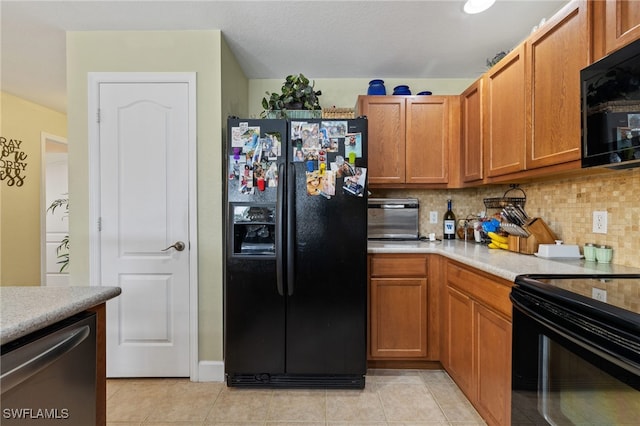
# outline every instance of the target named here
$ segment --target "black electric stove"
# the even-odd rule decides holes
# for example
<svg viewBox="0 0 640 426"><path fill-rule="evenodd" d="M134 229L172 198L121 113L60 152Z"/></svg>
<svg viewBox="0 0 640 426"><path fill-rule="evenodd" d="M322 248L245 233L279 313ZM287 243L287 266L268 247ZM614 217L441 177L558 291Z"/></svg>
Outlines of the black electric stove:
<svg viewBox="0 0 640 426"><path fill-rule="evenodd" d="M594 309L619 315L632 320L640 321L640 274L551 275L544 274L536 275L519 275L515 281L516 285L551 295L559 299Z"/></svg>
<svg viewBox="0 0 640 426"><path fill-rule="evenodd" d="M512 347L512 424L572 425L579 424L636 424L640 406L640 275L523 275L517 277L511 295L513 306Z"/></svg>

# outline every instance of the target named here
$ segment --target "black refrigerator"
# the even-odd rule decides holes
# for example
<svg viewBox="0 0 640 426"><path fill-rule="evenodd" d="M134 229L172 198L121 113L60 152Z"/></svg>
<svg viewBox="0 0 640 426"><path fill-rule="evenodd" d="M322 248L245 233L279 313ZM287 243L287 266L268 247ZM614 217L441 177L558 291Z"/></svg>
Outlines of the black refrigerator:
<svg viewBox="0 0 640 426"><path fill-rule="evenodd" d="M367 262L367 119L331 119L265 120L229 118L226 145L226 227L224 297L224 359L227 386L325 388L364 388L366 368Z"/></svg>

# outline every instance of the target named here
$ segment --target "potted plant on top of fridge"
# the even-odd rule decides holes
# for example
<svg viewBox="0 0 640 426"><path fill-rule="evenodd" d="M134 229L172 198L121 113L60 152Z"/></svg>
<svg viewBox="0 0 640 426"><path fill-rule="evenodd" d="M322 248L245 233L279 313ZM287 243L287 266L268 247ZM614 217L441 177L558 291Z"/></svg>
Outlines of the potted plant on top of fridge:
<svg viewBox="0 0 640 426"><path fill-rule="evenodd" d="M266 92L267 96L262 99L262 106L264 110L261 115L264 118L321 118L322 113L318 98L322 94L320 90L314 90L315 82L311 82L301 73L298 75L291 75L287 76L282 86L280 93L276 92Z"/></svg>

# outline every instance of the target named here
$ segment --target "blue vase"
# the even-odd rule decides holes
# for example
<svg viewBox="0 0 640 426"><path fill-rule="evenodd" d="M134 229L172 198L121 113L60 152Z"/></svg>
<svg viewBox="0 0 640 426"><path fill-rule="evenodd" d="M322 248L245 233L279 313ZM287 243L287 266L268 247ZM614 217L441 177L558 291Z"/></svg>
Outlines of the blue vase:
<svg viewBox="0 0 640 426"><path fill-rule="evenodd" d="M411 95L411 91L409 90L409 86L405 85L399 85L394 88L393 95Z"/></svg>
<svg viewBox="0 0 640 426"><path fill-rule="evenodd" d="M386 95L386 89L384 85L384 81L379 79L374 79L369 82L369 85L367 93L369 95Z"/></svg>

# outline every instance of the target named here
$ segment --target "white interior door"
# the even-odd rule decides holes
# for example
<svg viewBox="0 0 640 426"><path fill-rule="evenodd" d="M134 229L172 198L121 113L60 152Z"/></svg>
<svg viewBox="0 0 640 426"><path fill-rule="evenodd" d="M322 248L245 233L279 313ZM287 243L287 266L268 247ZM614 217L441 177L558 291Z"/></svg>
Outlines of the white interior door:
<svg viewBox="0 0 640 426"><path fill-rule="evenodd" d="M189 151L188 147L190 115L190 84L183 82L101 82L99 86L99 117L100 199L99 203L100 227L100 285L121 287L123 294L107 303L107 377L177 377L190 375L190 311Z"/></svg>

